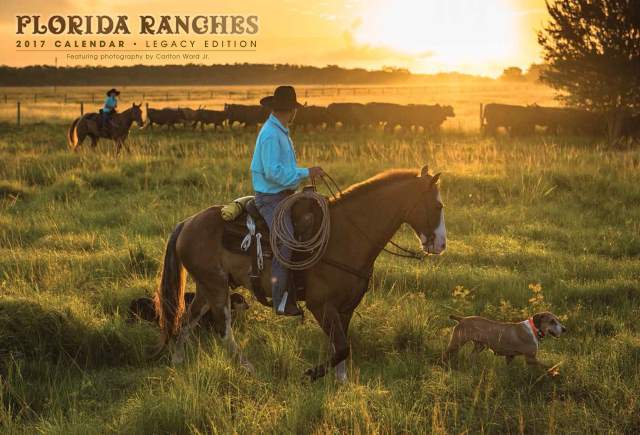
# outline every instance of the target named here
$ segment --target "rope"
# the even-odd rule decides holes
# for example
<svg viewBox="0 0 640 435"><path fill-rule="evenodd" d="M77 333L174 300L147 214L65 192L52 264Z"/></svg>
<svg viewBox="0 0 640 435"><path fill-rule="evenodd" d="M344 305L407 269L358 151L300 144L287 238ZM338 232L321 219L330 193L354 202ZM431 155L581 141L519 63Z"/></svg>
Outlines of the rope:
<svg viewBox="0 0 640 435"><path fill-rule="evenodd" d="M330 235L330 215L328 202L326 198L312 190L304 190L304 191L292 194L283 200L276 209L271 231L270 234L270 241L274 257L283 265L287 268L293 270L302 270L310 268L318 262L326 251ZM299 241L295 238L292 229L287 228L286 221L287 214L291 217L291 210L294 205L299 199L310 198L315 200L320 208L322 213L322 218L318 231L307 240ZM281 252L282 248L286 248L290 249L292 254L296 253L311 254L306 258L302 260L285 259Z"/></svg>

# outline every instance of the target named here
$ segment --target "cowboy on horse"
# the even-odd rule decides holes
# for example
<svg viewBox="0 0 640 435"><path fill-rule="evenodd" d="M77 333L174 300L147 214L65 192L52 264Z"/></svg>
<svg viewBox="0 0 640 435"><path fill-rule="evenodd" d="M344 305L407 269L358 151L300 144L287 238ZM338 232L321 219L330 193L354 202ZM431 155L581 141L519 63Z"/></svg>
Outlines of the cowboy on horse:
<svg viewBox="0 0 640 435"><path fill-rule="evenodd" d="M325 172L319 167L302 168L297 166L295 150L289 132L288 126L294 119L298 108L302 106L297 100L295 89L291 86L281 86L275 89L274 95L262 98L259 103L272 112L259 132L250 168L256 204L258 210L271 230L273 229L275 212L279 204L294 192L303 179L322 176ZM271 266L272 303L276 314L294 316L303 314L297 304L296 289L289 271L281 262L274 258ZM285 260L290 260L292 252L283 246L280 251ZM291 216L288 212L285 218L285 226L293 233Z"/></svg>
<svg viewBox="0 0 640 435"><path fill-rule="evenodd" d="M103 107L100 111L101 117L100 116L101 124L101 133L105 136L109 136L109 133L111 121L111 116L116 112L117 106L117 98L115 98L121 94L117 89L113 88L106 92L107 97L105 99Z"/></svg>

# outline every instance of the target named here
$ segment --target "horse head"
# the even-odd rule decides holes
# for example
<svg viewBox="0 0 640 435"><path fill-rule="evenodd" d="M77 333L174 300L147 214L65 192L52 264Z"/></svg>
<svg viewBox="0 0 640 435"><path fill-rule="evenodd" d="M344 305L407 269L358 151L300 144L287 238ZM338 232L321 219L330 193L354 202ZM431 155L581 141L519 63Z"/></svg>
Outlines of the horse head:
<svg viewBox="0 0 640 435"><path fill-rule="evenodd" d="M432 176L428 172L428 168L426 165L422 168L419 180L418 198L416 198L414 206L407 218L407 222L413 229L420 240L422 245L423 251L430 254L441 254L446 248L446 232L444 216L444 209L440 194L438 181L440 177L440 173Z"/></svg>
<svg viewBox="0 0 640 435"><path fill-rule="evenodd" d="M143 127L142 111L141 109L142 103L138 104L132 103L131 112L133 121L135 121L139 127Z"/></svg>

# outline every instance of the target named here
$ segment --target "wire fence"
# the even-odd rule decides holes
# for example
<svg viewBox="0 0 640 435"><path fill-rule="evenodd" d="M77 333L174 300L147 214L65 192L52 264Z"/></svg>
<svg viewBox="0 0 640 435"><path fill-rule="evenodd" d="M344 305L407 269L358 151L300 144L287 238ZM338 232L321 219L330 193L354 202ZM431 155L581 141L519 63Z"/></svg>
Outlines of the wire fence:
<svg viewBox="0 0 640 435"><path fill-rule="evenodd" d="M445 122L445 128L477 130L482 102L497 102L520 104L556 105L552 91L547 88L528 84L505 86L499 83L439 83L419 86L394 86L376 85L346 86L335 85L296 86L298 98L303 103L325 106L333 102L386 102L402 104L432 104L451 105L456 115ZM102 107L107 87L80 86L76 87L48 87L0 88L0 121L21 124L37 122L68 122L87 112L96 112ZM261 98L272 93L275 86L259 86L175 87L149 86L145 87L117 86L120 91L119 108L125 108L133 103L143 103L143 107L160 108L166 107L179 108L204 108L221 110L225 103L258 104Z"/></svg>

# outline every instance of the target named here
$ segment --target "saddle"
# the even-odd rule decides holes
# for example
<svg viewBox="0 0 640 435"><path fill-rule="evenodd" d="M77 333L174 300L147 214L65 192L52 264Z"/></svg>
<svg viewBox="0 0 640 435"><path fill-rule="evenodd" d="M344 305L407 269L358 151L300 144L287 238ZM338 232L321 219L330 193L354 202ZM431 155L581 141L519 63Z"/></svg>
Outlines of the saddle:
<svg viewBox="0 0 640 435"><path fill-rule="evenodd" d="M104 125L103 120L103 109L100 109L99 112L94 112L85 114L85 118L92 121L96 123L98 130L110 136L113 125L112 117L115 112L115 110L110 113L108 118L106 121L106 125Z"/></svg>
<svg viewBox="0 0 640 435"><path fill-rule="evenodd" d="M273 257L273 253L270 243L270 234L268 226L258 209L254 197L244 197L223 208L223 218L232 220L226 220L223 227L222 244L225 249L231 252L251 257L251 268L249 274L251 289L258 301L264 305L271 306L261 285L261 276L265 259L270 261ZM319 208L313 200L301 199L292 206L292 220L295 237L301 240L310 237L317 228L321 217ZM302 301L304 290L304 280L303 271L293 271L292 276L293 285L297 287L298 296ZM294 253L294 259L300 258L298 253ZM233 213L228 213L229 207L233 208Z"/></svg>

